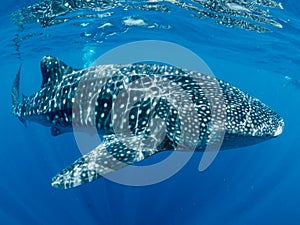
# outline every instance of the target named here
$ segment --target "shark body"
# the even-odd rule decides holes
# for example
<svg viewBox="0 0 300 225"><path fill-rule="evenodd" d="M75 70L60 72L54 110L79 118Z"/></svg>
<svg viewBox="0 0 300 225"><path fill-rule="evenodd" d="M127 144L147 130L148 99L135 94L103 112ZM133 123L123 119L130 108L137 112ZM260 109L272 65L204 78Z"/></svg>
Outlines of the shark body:
<svg viewBox="0 0 300 225"><path fill-rule="evenodd" d="M96 180L100 177L146 158L161 151L174 150L185 150L178 146L195 146L197 151L204 150L208 144L219 141L212 137L215 129L225 130L221 149L241 147L258 143L276 137L281 134L284 124L283 119L271 109L257 99L225 82L200 73L165 65L145 64L110 65L97 66L84 69L75 69L54 57L46 56L41 60L41 70L43 79L40 91L20 101L19 91L20 69L16 77L12 90L12 114L16 116L24 123L29 120L50 127L52 135L56 136L71 131L75 127L82 131L94 128L103 136L104 142L66 168L55 176L51 182L54 187L64 189L73 187ZM222 96L217 98L214 97L218 88ZM213 104L221 107L212 107ZM215 98L219 101L211 101Z"/></svg>

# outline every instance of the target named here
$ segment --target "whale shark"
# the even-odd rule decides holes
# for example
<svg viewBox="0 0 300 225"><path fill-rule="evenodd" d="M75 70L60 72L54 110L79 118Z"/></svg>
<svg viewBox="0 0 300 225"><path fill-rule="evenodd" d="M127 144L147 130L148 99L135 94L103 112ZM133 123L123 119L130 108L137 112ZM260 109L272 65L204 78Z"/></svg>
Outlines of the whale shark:
<svg viewBox="0 0 300 225"><path fill-rule="evenodd" d="M52 180L52 186L61 189L72 188L92 181L163 151L188 151L194 146L196 151L203 151L209 145L221 140L212 137L215 131L224 130L224 135L222 139L221 149L238 148L256 144L279 136L283 132L284 121L277 113L259 100L226 82L208 75L168 65L140 63L119 65L120 64L100 65L82 69L74 68L52 56L44 56L41 61L42 84L40 90L31 96L20 96L20 82L21 66L16 76L12 88L12 114L17 117L25 124L30 121L49 127L53 136L61 135L67 132L71 132L75 128L83 132L93 128L103 137L103 142L60 172ZM215 95L219 92L220 96Z"/></svg>

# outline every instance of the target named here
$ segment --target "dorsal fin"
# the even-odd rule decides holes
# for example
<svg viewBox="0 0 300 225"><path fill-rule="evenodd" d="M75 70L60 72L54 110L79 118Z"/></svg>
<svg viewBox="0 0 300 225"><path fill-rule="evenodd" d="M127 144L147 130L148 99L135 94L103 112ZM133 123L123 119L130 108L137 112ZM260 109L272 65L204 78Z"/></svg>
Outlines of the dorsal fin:
<svg viewBox="0 0 300 225"><path fill-rule="evenodd" d="M41 87L42 88L53 85L54 84L57 82L61 81L63 76L72 72L75 71L72 67L69 66L65 63L59 60L55 57L49 56L44 56L41 61L41 70L43 78L42 84Z"/></svg>

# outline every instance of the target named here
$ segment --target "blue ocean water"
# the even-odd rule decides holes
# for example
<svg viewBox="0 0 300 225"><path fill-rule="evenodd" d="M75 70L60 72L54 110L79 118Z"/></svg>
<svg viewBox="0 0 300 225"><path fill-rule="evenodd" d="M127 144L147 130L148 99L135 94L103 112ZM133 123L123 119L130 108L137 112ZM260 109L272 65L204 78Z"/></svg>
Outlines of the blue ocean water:
<svg viewBox="0 0 300 225"><path fill-rule="evenodd" d="M101 20L75 16L87 14L85 10L68 13L65 17L74 18L64 23L44 27L35 22L20 24L13 23L10 14L37 1L21 1L9 0L0 5L1 25L0 61L1 69L1 144L0 171L1 175L0 188L0 224L36 224L40 225L65 224L146 224L228 225L293 224L299 224L300 220L300 155L299 132L300 88L296 81L300 79L300 31L300 5L294 0L282 0L283 10L270 8L270 12L282 25L283 29L268 26L273 32L260 33L238 28L232 28L216 24L213 19L191 17L189 12L176 6L171 6L172 12L141 11L137 9L127 10L118 7L101 11L101 13L111 12L112 16L105 17ZM39 90L42 79L39 66L40 60L44 55L54 55L78 69L86 66L106 51L122 44L142 40L162 40L176 43L193 51L204 60L217 77L229 82L263 101L281 115L285 121L285 128L283 134L277 138L257 145L220 152L215 160L207 170L199 173L198 166L202 153L197 153L182 170L168 180L151 186L135 187L120 185L103 178L91 183L73 189L58 190L51 187L51 177L81 156L72 133L56 137L52 137L48 128L32 123L25 128L19 120L11 115L11 87L18 68L22 63L21 89L24 95L29 95ZM121 18L143 19L148 25L140 26L125 26ZM105 23L113 23L114 28L102 31L98 29ZM157 154L158 159L164 155Z"/></svg>

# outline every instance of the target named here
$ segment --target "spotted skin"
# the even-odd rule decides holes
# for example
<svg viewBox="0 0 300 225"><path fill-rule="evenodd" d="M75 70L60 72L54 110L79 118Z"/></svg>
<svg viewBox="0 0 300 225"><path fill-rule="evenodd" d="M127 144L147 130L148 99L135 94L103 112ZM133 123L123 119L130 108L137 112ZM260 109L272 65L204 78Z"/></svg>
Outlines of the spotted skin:
<svg viewBox="0 0 300 225"><path fill-rule="evenodd" d="M40 91L20 101L19 91L20 69L15 79L12 90L12 114L16 116L24 123L29 120L51 128L51 134L55 136L72 131L72 127L84 131L94 127L105 139L100 145L55 176L52 181L52 185L57 188L64 189L78 186L95 180L102 176L144 159L161 151L172 150L191 150L181 149L177 146L195 146L198 151L204 150L207 145L218 141L211 136L219 126L213 126L213 110L217 111L214 120L224 125L225 134L222 149L241 147L254 144L278 136L282 131L284 123L281 117L263 103L228 83L200 73L165 65L146 64L104 65L81 70L73 68L51 56L45 56L41 61L41 68L43 79ZM215 98L216 89L220 90L221 98Z"/></svg>

